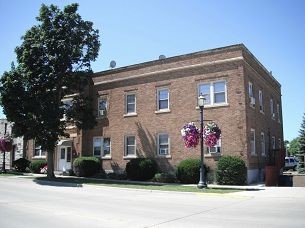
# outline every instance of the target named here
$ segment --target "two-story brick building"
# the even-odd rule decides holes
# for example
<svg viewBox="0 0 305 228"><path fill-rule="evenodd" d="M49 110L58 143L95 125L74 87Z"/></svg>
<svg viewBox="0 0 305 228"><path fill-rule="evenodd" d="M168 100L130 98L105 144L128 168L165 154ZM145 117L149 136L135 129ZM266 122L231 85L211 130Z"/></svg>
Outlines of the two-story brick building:
<svg viewBox="0 0 305 228"><path fill-rule="evenodd" d="M199 111L197 103L198 96L202 94L207 98L204 110L204 119L215 121L222 130L222 135L218 145L213 148L205 148L205 162L213 171L219 157L223 155L234 155L242 157L246 162L248 170L248 183L256 181L263 173L267 154L273 148L281 148L283 144L283 134L281 104L281 86L276 80L243 44L230 46L152 61L95 73L88 89L89 95L93 98L97 119L97 126L90 130L77 132L71 129L72 133L69 139L60 140L55 155L55 169L64 170L71 168L72 154L76 153L100 157L105 170L119 172L123 171L127 162L131 159L137 157L154 157L162 170L174 172L176 165L182 160L188 158L199 158L200 148L188 149L184 147L180 132L183 125L192 121L199 125ZM37 153L33 145L29 147L29 154Z"/></svg>

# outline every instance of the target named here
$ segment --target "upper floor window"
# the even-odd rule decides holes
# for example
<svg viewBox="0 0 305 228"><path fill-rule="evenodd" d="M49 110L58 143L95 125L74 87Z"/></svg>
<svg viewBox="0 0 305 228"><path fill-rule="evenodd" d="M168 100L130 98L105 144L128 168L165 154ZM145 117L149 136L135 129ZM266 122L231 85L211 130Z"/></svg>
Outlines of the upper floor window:
<svg viewBox="0 0 305 228"><path fill-rule="evenodd" d="M274 119L275 119L274 106L273 99L270 99L270 108L271 118Z"/></svg>
<svg viewBox="0 0 305 228"><path fill-rule="evenodd" d="M255 138L255 130L253 129L251 129L250 134L250 150L252 155L255 155L256 154L256 150L255 143L256 145Z"/></svg>
<svg viewBox="0 0 305 228"><path fill-rule="evenodd" d="M264 113L263 96L263 94L262 90L259 90L259 109L261 113Z"/></svg>
<svg viewBox="0 0 305 228"><path fill-rule="evenodd" d="M123 147L125 147L124 154L125 157L135 157L136 155L136 137L134 136L125 136L125 143L124 141L125 146Z"/></svg>
<svg viewBox="0 0 305 228"><path fill-rule="evenodd" d="M278 148L281 149L282 147L282 142L280 138L278 140Z"/></svg>
<svg viewBox="0 0 305 228"><path fill-rule="evenodd" d="M265 132L261 132L261 155L263 155L264 157L266 150L265 135L264 133Z"/></svg>
<svg viewBox="0 0 305 228"><path fill-rule="evenodd" d="M250 106L254 108L255 107L255 103L254 90L252 82L249 82L248 85L248 90L249 98Z"/></svg>
<svg viewBox="0 0 305 228"><path fill-rule="evenodd" d="M167 88L162 88L157 90L158 107L158 111L161 110L169 110L169 89Z"/></svg>
<svg viewBox="0 0 305 228"><path fill-rule="evenodd" d="M93 155L99 157L110 157L111 155L111 143L110 138L96 137L94 137L93 140Z"/></svg>
<svg viewBox="0 0 305 228"><path fill-rule="evenodd" d="M275 136L272 136L272 149L275 149L276 147L276 143Z"/></svg>
<svg viewBox="0 0 305 228"><path fill-rule="evenodd" d="M277 104L277 114L278 122L281 123L281 119L280 110L280 106L281 105Z"/></svg>
<svg viewBox="0 0 305 228"><path fill-rule="evenodd" d="M108 106L107 98L103 97L101 98L99 98L98 101L98 116L101 117L105 117L107 116L107 112Z"/></svg>
<svg viewBox="0 0 305 228"><path fill-rule="evenodd" d="M219 139L217 143L214 147L207 147L207 153L213 154L217 153L220 154L221 152L221 139Z"/></svg>
<svg viewBox="0 0 305 228"><path fill-rule="evenodd" d="M136 113L136 95L134 94L127 94L125 97L125 113L127 114Z"/></svg>
<svg viewBox="0 0 305 228"><path fill-rule="evenodd" d="M158 134L158 155L161 156L165 156L170 154L170 148L169 141L170 143L169 136L167 133L160 133L162 134Z"/></svg>
<svg viewBox="0 0 305 228"><path fill-rule="evenodd" d="M61 120L66 120L67 118L67 114L70 110L72 108L73 102L72 104L73 98L65 98L67 99L62 99L61 103L62 102L63 113L64 111L63 115L63 119Z"/></svg>
<svg viewBox="0 0 305 228"><path fill-rule="evenodd" d="M201 95L205 97L205 105L210 105L225 104L227 101L227 95L226 82L224 81L217 81L219 82L215 82L199 84L198 89L198 97Z"/></svg>

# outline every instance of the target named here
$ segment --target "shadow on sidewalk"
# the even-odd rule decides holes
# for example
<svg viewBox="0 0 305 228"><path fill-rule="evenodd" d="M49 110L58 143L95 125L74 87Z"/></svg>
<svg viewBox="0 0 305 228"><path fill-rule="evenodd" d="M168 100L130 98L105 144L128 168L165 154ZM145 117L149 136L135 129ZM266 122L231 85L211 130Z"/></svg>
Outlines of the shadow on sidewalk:
<svg viewBox="0 0 305 228"><path fill-rule="evenodd" d="M52 179L48 179L45 177L37 177L32 181L40 185L52 186L57 187L83 187L83 184L76 180L75 183L72 181L66 182L64 181L60 178Z"/></svg>

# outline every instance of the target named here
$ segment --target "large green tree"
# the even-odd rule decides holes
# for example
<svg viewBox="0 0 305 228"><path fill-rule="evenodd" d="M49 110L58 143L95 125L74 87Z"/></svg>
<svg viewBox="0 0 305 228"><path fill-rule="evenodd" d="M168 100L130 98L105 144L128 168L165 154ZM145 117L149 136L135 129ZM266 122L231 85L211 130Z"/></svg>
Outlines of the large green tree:
<svg viewBox="0 0 305 228"><path fill-rule="evenodd" d="M67 123L72 122L80 129L87 129L91 128L96 124L90 100L86 95L86 89L92 73L91 66L91 62L97 58L100 45L98 30L93 29L93 23L88 21L84 21L77 12L78 8L78 4L72 4L67 6L62 10L53 5L47 6L43 4L37 18L38 23L29 29L22 38L22 44L15 49L18 64L16 67L12 66L11 70L2 75L0 88L2 105L8 120L14 122L13 133L17 136L24 136L25 139L34 139L43 149L47 151L48 163L48 171L47 176L54 179L54 163L53 159L54 149L59 138L63 136L67 136L65 129ZM62 101L63 97L74 94L72 104L68 108Z"/></svg>
<svg viewBox="0 0 305 228"><path fill-rule="evenodd" d="M298 138L293 138L295 139L292 139L289 143L288 151L291 156L296 156L299 152L299 146L300 148Z"/></svg>

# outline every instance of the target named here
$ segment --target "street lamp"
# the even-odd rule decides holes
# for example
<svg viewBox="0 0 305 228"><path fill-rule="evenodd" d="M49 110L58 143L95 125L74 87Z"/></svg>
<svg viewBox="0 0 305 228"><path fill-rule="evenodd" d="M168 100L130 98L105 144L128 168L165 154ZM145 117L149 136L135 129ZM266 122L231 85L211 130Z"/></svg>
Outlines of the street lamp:
<svg viewBox="0 0 305 228"><path fill-rule="evenodd" d="M205 98L201 93L200 96L198 98L198 105L200 109L200 141L201 159L200 175L200 179L199 182L197 186L200 189L208 187L204 176L204 155L203 138L203 110L204 106Z"/></svg>

